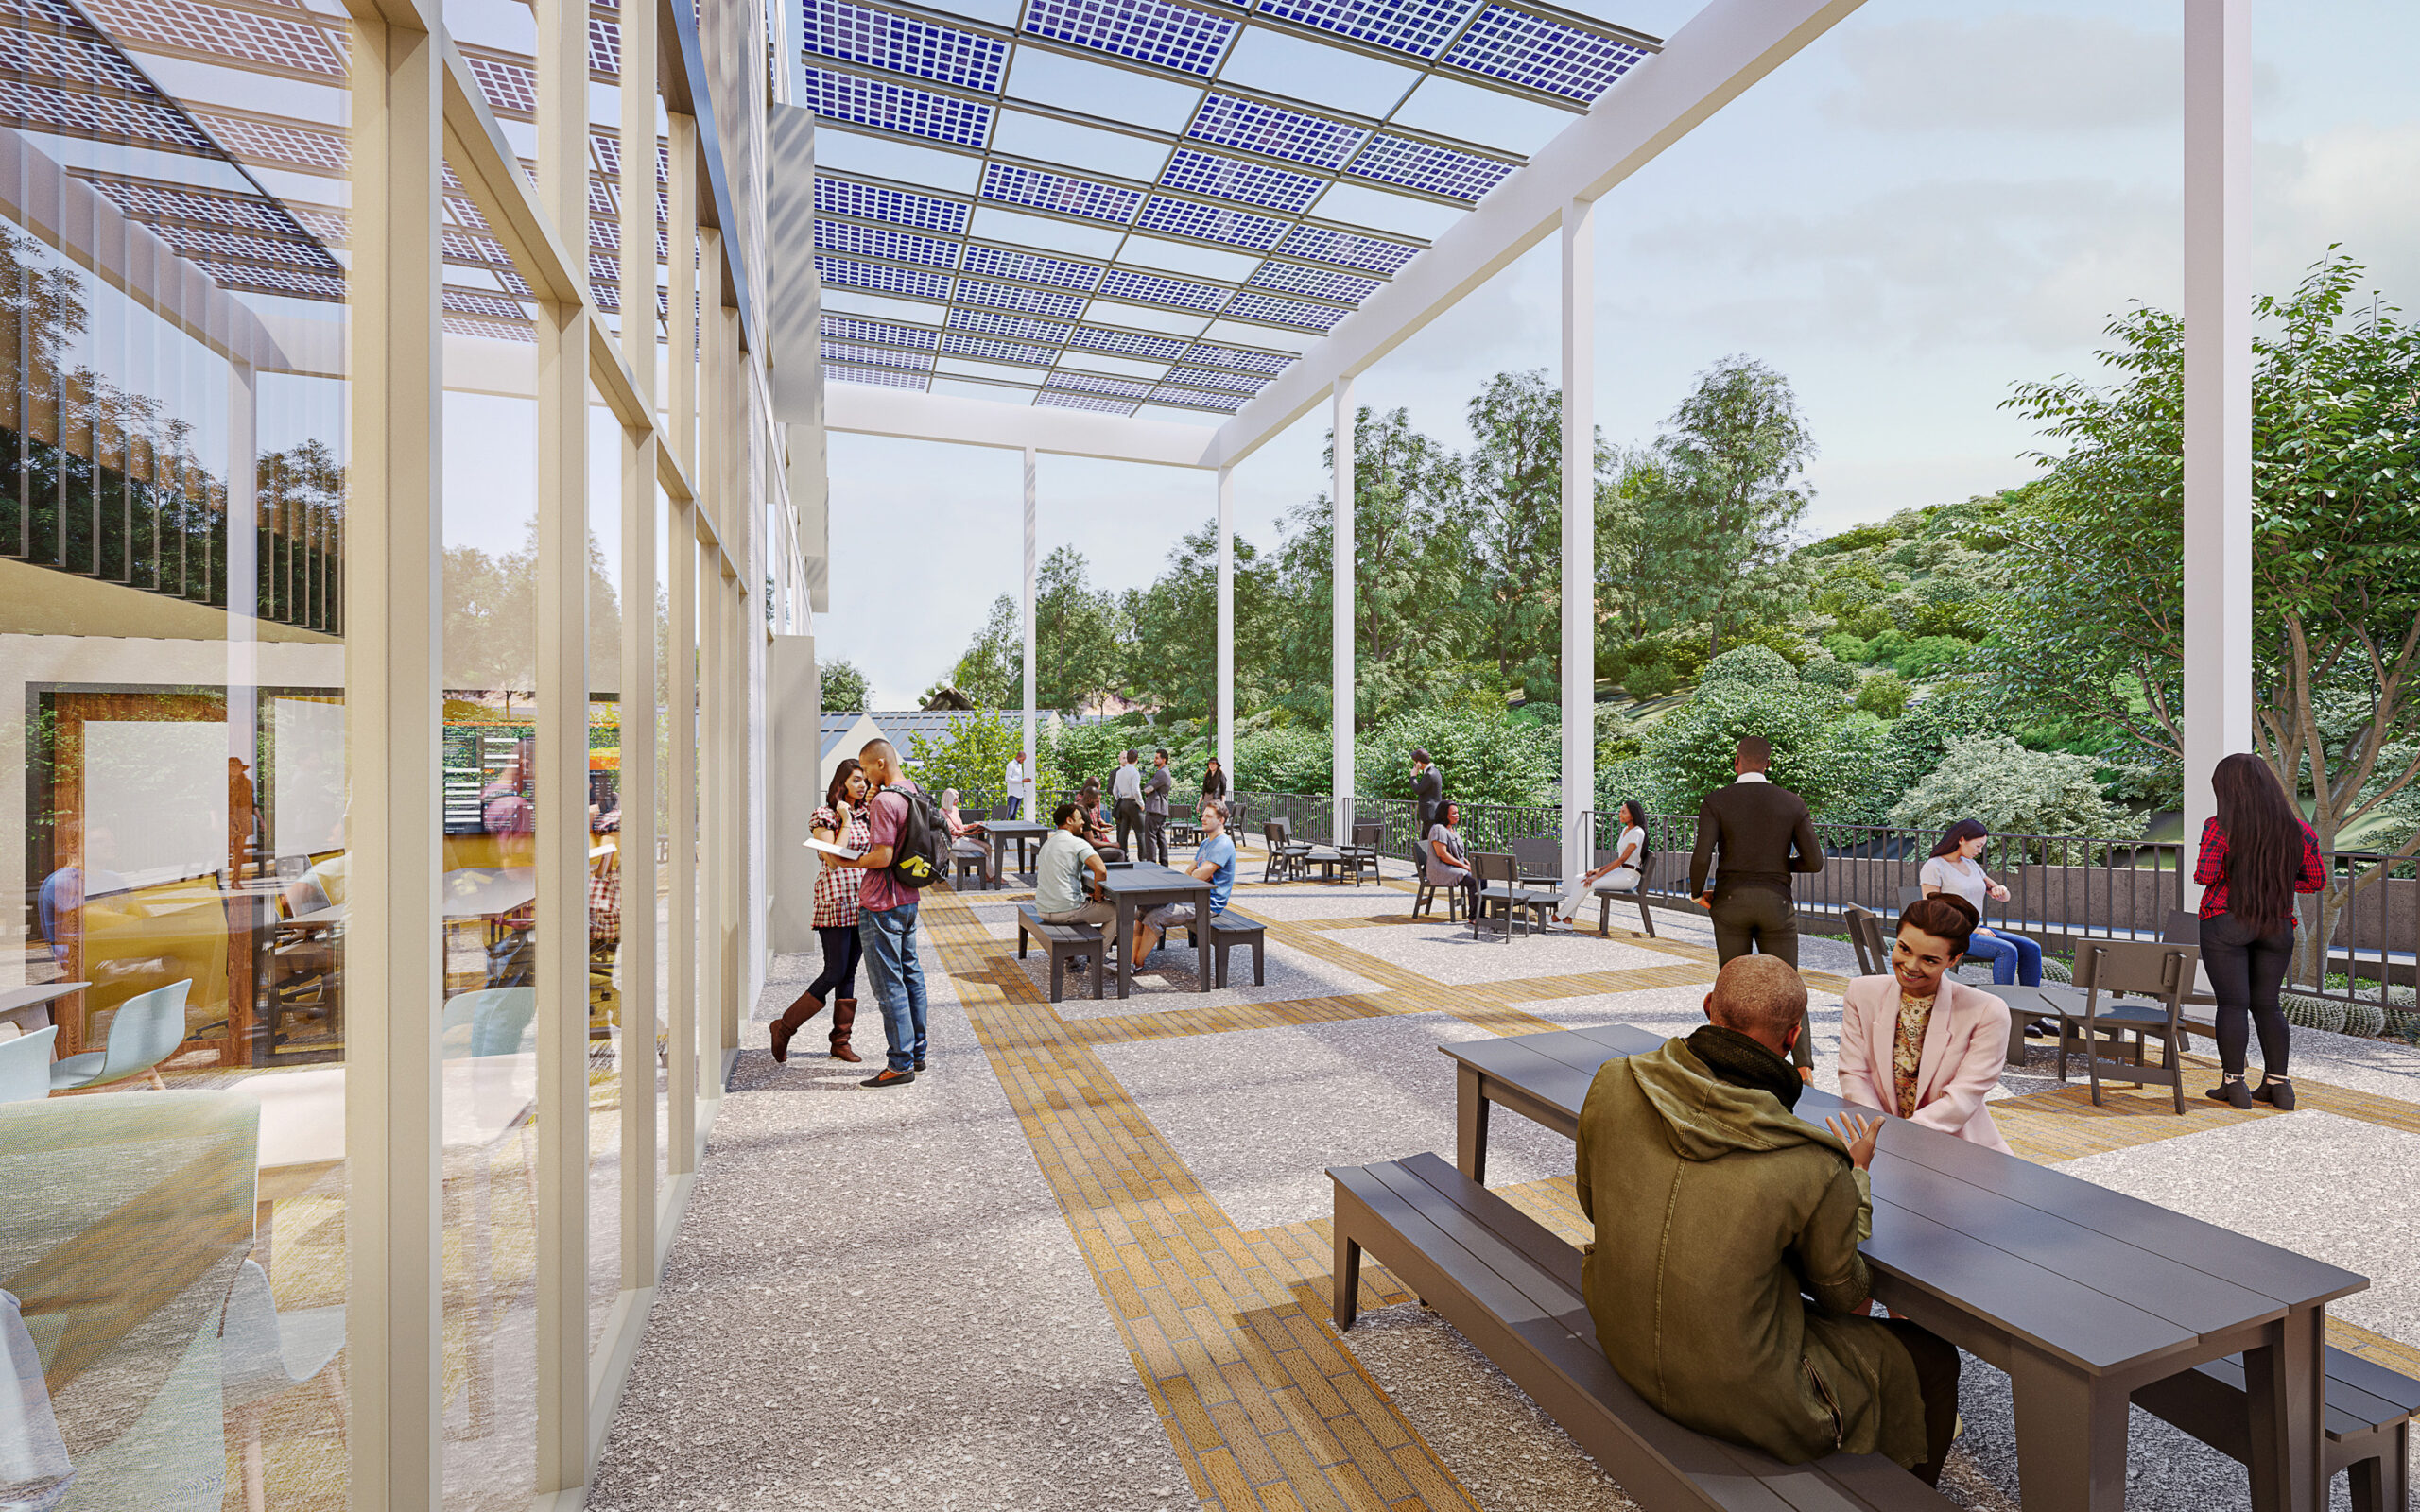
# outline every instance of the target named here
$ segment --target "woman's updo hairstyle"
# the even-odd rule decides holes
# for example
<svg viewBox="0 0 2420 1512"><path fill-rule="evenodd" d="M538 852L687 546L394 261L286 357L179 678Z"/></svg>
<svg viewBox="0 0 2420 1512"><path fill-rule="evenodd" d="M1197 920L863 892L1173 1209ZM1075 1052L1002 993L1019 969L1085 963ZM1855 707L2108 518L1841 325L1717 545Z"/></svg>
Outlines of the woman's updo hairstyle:
<svg viewBox="0 0 2420 1512"><path fill-rule="evenodd" d="M1979 911L1963 897L1945 892L1919 899L1902 912L1899 922L1902 928L1910 928L1951 944L1954 954L1962 955L1966 952L1972 933L1981 922Z"/></svg>

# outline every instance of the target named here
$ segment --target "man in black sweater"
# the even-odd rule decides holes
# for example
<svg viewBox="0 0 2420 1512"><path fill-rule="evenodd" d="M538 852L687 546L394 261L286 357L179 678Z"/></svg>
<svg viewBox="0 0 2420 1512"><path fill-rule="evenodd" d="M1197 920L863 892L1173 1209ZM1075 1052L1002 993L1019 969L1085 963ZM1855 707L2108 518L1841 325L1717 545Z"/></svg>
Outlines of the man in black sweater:
<svg viewBox="0 0 2420 1512"><path fill-rule="evenodd" d="M1426 748L1415 748L1411 753L1415 817L1412 850L1416 874L1425 874L1429 833L1443 805L1443 787L1441 769L1434 765Z"/></svg>
<svg viewBox="0 0 2420 1512"><path fill-rule="evenodd" d="M1769 741L1753 735L1739 740L1735 756L1736 782L1710 794L1701 802L1688 891L1711 913L1720 964L1751 953L1773 955L1795 969L1798 961L1798 934L1789 875L1821 871L1823 860L1806 804L1797 794L1772 784L1766 774L1772 759ZM1812 1079L1811 1037L1803 1028L1791 1051L1803 1082ZM1719 848L1721 863L1710 888L1706 878Z"/></svg>

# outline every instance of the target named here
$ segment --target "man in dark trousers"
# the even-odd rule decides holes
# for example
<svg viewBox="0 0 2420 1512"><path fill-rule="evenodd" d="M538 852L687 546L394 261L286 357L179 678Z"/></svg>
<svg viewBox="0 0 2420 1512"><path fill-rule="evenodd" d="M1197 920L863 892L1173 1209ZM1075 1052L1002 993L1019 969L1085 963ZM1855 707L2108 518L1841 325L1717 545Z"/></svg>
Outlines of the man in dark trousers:
<svg viewBox="0 0 2420 1512"><path fill-rule="evenodd" d="M1145 859L1136 848L1134 837L1144 833L1143 788L1137 751L1130 748L1122 753L1119 765L1113 776L1110 795L1114 802L1117 845L1126 857Z"/></svg>
<svg viewBox="0 0 2420 1512"><path fill-rule="evenodd" d="M1169 796L1174 784L1172 773L1168 769L1169 756L1165 748L1155 749L1153 769L1143 783L1143 859L1167 866L1168 856L1166 830L1169 816Z"/></svg>
<svg viewBox="0 0 2420 1512"><path fill-rule="evenodd" d="M1442 772L1432 763L1430 755L1425 748L1416 748L1411 752L1413 795L1416 808L1412 848L1415 868L1425 872L1425 860L1428 853L1427 837L1442 806L1443 793Z"/></svg>
<svg viewBox="0 0 2420 1512"><path fill-rule="evenodd" d="M1798 931L1791 891L1791 873L1820 872L1823 860L1806 806L1799 796L1768 781L1772 747L1763 737L1748 736L1738 741L1735 757L1736 782L1708 795L1701 804L1689 878L1689 893L1711 913L1720 965L1753 953L1772 955L1795 968L1798 961ZM1800 1032L1790 1051L1803 1082L1812 1080L1811 1034ZM1706 879L1719 849L1720 863L1710 889Z"/></svg>

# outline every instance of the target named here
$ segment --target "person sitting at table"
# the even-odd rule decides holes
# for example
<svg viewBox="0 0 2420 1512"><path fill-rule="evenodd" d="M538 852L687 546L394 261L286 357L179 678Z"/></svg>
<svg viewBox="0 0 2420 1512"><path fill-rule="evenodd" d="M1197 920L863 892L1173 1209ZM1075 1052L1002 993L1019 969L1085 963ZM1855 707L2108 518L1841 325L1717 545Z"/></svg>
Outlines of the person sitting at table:
<svg viewBox="0 0 2420 1512"><path fill-rule="evenodd" d="M1433 885L1461 887L1465 893L1467 909L1476 913L1481 890L1459 833L1459 805L1451 800L1443 800L1438 806L1436 821L1426 833L1426 880Z"/></svg>
<svg viewBox="0 0 2420 1512"><path fill-rule="evenodd" d="M1124 862L1127 858L1126 850L1113 842L1111 826L1101 810L1102 794L1097 780L1088 779L1080 791L1078 802L1084 818L1082 835L1104 862Z"/></svg>
<svg viewBox="0 0 2420 1512"><path fill-rule="evenodd" d="M1803 1024L1807 992L1796 971L1775 956L1755 954L1724 964L1703 1005L1709 1023L1651 1052L1607 1061L1594 1076L1578 1119L1576 1183L1579 1205L1598 1227L1582 1260L1583 1292L1600 1346L1618 1374L1654 1408L1687 1428L1800 1465L1841 1452L1882 1454L1934 1485L1955 1432L1959 1355L1953 1347L1910 1320L1870 1318L1870 1273L1858 1245L1871 1228L1870 1167L1883 1120L1846 1112L1819 1126L1792 1113L1805 1090L1789 1059Z"/></svg>
<svg viewBox="0 0 2420 1512"><path fill-rule="evenodd" d="M1111 903L1087 897L1083 878L1087 871L1094 882L1106 882L1108 870L1091 843L1083 836L1083 813L1075 802L1061 802L1052 815L1053 830L1043 841L1036 861L1035 910L1045 924L1113 925L1116 910ZM1073 963L1080 969L1089 961L1080 956Z"/></svg>
<svg viewBox="0 0 2420 1512"><path fill-rule="evenodd" d="M1899 920L1888 974L1856 977L1844 988L1839 1072L1841 1097L1852 1103L1888 1112L2008 1154L1984 1100L1999 1083L2007 1040L2009 1005L1996 996L1951 978L1979 917L1972 904L1957 894L1938 894L1911 902Z"/></svg>
<svg viewBox="0 0 2420 1512"><path fill-rule="evenodd" d="M1205 797L1201 801L1200 816L1202 837L1187 874L1210 884L1208 906L1212 919L1225 912L1235 879L1237 855L1233 840L1224 833L1229 811L1222 800ZM1139 962L1150 953L1143 947L1146 931L1156 932L1151 949L1157 949L1170 928L1194 922L1197 914L1194 903L1177 902L1155 907L1137 919L1133 959Z"/></svg>
<svg viewBox="0 0 2420 1512"><path fill-rule="evenodd" d="M1919 871L1919 885L1926 898L1945 893L1959 896L1973 906L1979 920L1986 901L2007 902L2010 890L1984 871L1979 859L1989 836L1988 827L1971 816L1949 826ZM2007 929L1976 928L1967 954L1991 963L1995 985L2040 986L2042 978L2042 946L2031 938Z"/></svg>
<svg viewBox="0 0 2420 1512"><path fill-rule="evenodd" d="M988 886L996 881L992 871L992 853L988 845L978 837L984 827L979 821L968 821L961 815L959 789L949 788L943 791L940 805L942 816L952 835L952 852L954 856L975 858L979 864L978 873Z"/></svg>
<svg viewBox="0 0 2420 1512"><path fill-rule="evenodd" d="M1620 826L1613 859L1582 874L1566 887L1555 911L1557 919L1565 925L1572 924L1585 901L1594 894L1634 893L1639 886L1646 850L1643 810L1634 801L1625 800L1616 810Z"/></svg>

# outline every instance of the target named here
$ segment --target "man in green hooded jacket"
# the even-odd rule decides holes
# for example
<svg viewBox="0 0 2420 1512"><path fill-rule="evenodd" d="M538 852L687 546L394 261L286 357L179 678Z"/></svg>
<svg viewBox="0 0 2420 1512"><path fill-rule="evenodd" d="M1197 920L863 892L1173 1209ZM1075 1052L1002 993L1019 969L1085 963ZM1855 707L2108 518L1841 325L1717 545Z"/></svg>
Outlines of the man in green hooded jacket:
<svg viewBox="0 0 2420 1512"><path fill-rule="evenodd" d="M1597 1074L1581 1111L1577 1157L1578 1200L1598 1228L1583 1261L1583 1290L1601 1347L1620 1376L1649 1402L1681 1424L1796 1465L1840 1452L1883 1453L1932 1485L1956 1429L1957 1350L1912 1322L1869 1317L1870 1276L1858 1246L1871 1231L1870 1163L1881 1121L1843 1116L1827 1132L1792 1113L1802 1087L1789 1056L1803 1024L1807 993L1795 970L1772 955L1748 955L1725 964L1704 1004L1709 1024L1651 1053L1607 1062Z"/></svg>

